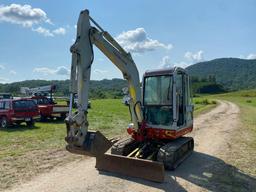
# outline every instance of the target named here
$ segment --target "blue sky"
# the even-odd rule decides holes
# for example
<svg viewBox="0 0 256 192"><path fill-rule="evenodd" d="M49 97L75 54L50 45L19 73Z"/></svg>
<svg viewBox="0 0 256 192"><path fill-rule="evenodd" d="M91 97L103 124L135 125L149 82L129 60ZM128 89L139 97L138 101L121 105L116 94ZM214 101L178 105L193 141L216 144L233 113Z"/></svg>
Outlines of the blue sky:
<svg viewBox="0 0 256 192"><path fill-rule="evenodd" d="M150 0L132 0L128 1L106 0L91 0L61 1L39 0L35 1L29 0L19 0L15 1L0 1L0 82L5 83L30 79L68 79L71 60L69 49L75 38L76 31L75 27L80 10L87 8L94 19L106 30L119 41L122 46L131 52L141 76L145 70L177 65L184 67L200 61L224 57L238 57L246 59L256 59L256 53L256 10L256 0L189 0L156 1ZM122 78L122 74L108 61L106 57L95 48L95 62L92 69L92 79L115 78Z"/></svg>

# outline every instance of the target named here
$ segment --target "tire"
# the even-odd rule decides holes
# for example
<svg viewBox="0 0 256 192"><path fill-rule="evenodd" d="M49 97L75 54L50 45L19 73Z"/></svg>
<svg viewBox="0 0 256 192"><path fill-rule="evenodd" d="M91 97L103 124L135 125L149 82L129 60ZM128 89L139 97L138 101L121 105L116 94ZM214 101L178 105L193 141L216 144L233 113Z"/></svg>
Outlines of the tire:
<svg viewBox="0 0 256 192"><path fill-rule="evenodd" d="M16 125L19 126L21 125L21 122L15 122Z"/></svg>
<svg viewBox="0 0 256 192"><path fill-rule="evenodd" d="M41 115L40 121L43 122L45 122L47 119L47 117L43 115Z"/></svg>
<svg viewBox="0 0 256 192"><path fill-rule="evenodd" d="M66 116L66 113L62 113L60 119L61 120L65 120Z"/></svg>
<svg viewBox="0 0 256 192"><path fill-rule="evenodd" d="M8 127L8 123L7 118L3 116L2 118L1 116L0 123L0 127L3 128L7 128Z"/></svg>
<svg viewBox="0 0 256 192"><path fill-rule="evenodd" d="M30 121L26 122L26 125L29 127L33 127L35 123L35 122L32 118Z"/></svg>

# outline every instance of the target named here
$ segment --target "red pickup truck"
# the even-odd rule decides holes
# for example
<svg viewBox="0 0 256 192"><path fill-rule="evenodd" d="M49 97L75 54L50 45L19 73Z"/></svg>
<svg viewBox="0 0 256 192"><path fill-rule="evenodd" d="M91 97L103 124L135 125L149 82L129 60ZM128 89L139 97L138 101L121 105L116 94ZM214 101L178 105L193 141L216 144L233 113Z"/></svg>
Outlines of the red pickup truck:
<svg viewBox="0 0 256 192"><path fill-rule="evenodd" d="M66 116L67 112L68 114L69 109L67 105L58 105L50 99L44 96L33 96L32 98L37 104L38 105L41 117L41 120L44 121L48 118L52 118L56 117L56 118L64 120Z"/></svg>
<svg viewBox="0 0 256 192"><path fill-rule="evenodd" d="M41 118L40 117L39 110L35 102L31 99L1 99L0 102L0 126L1 128L5 128L9 125L18 124L18 125L22 123L22 122L26 122L27 126L33 126L34 124L35 119Z"/></svg>

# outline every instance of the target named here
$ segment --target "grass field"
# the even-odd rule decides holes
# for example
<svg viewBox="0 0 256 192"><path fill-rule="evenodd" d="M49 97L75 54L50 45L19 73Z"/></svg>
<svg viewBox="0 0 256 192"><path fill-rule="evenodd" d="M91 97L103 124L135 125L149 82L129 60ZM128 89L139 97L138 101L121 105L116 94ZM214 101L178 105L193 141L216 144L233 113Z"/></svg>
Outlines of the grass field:
<svg viewBox="0 0 256 192"><path fill-rule="evenodd" d="M77 159L81 158L81 156L72 155L65 151L65 143L64 139L66 132L65 124L61 121L53 121L49 122L37 122L33 128L28 128L25 124L20 126L15 126L4 129L0 129L0 190L10 186L14 183L20 182L30 178L38 173L47 171L56 165L65 163ZM91 103L92 107L89 111L88 117L90 125L89 124L90 129L99 130L105 135L109 137L126 134L126 128L130 121L130 117L128 107L122 104L121 100L115 99L106 99L102 100L92 100ZM212 101L208 100L206 102L205 98L195 98L195 108L196 114L204 112L215 105Z"/></svg>
<svg viewBox="0 0 256 192"><path fill-rule="evenodd" d="M64 139L66 132L64 123L61 121L55 121L53 120L49 122L37 122L33 128L30 128L24 125L19 126L15 126L0 130L0 159L9 156L18 156L32 150L45 149L50 149L58 147L63 147L65 144ZM128 107L122 104L120 100L116 99L105 99L103 100L92 100L92 109L89 109L88 118L90 123L89 127L95 130L99 130L109 137L122 134L125 132L127 126L130 121L130 117ZM211 107L216 103L203 98L196 98L194 102L195 102L195 111L196 113L204 111Z"/></svg>
<svg viewBox="0 0 256 192"><path fill-rule="evenodd" d="M205 96L201 96L203 97L197 97L193 98L194 108L194 115L196 116L200 114L204 113L210 110L215 107L217 103L214 99L210 99Z"/></svg>

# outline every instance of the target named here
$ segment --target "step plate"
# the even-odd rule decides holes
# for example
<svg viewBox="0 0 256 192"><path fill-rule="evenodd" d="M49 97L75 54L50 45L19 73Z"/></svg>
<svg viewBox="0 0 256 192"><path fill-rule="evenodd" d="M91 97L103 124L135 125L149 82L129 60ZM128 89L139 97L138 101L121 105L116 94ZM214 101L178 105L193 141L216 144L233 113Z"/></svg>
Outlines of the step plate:
<svg viewBox="0 0 256 192"><path fill-rule="evenodd" d="M141 178L157 182L164 182L165 172L163 163L148 160L140 159L129 157L118 155L110 154L108 150L103 156L96 158L96 168L99 170L113 172L122 174L128 176L134 177Z"/></svg>

